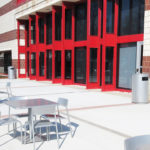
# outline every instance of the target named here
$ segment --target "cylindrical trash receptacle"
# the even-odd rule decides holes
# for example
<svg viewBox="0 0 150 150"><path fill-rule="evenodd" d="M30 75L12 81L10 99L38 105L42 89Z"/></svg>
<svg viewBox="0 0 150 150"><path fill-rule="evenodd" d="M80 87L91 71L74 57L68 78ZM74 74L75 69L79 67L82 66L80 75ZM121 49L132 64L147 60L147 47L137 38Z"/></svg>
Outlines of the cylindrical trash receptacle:
<svg viewBox="0 0 150 150"><path fill-rule="evenodd" d="M11 79L15 79L16 78L15 69L13 66L9 66L8 69L8 78Z"/></svg>
<svg viewBox="0 0 150 150"><path fill-rule="evenodd" d="M149 75L147 74L141 73L137 73L133 75L132 76L132 102L135 103L148 103L148 85Z"/></svg>

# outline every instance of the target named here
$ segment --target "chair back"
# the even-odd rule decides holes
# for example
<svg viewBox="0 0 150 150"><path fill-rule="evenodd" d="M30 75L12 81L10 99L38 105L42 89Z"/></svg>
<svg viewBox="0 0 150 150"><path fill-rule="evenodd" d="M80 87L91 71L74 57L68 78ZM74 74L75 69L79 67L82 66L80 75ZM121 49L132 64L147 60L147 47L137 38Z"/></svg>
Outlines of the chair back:
<svg viewBox="0 0 150 150"><path fill-rule="evenodd" d="M9 100L27 100L29 98L25 96L12 96L7 99Z"/></svg>
<svg viewBox="0 0 150 150"><path fill-rule="evenodd" d="M141 136L137 136L130 138L126 140L125 141L125 150L150 150L150 135L143 135Z"/></svg>
<svg viewBox="0 0 150 150"><path fill-rule="evenodd" d="M12 96L11 84L12 83L8 82L7 81L6 88L8 94L8 98Z"/></svg>
<svg viewBox="0 0 150 150"><path fill-rule="evenodd" d="M58 104L59 106L68 107L68 99L64 98L58 98Z"/></svg>
<svg viewBox="0 0 150 150"><path fill-rule="evenodd" d="M56 105L52 105L48 106L44 106L40 107L42 106L37 107L33 107L32 110L32 115L37 115L50 114L56 114Z"/></svg>

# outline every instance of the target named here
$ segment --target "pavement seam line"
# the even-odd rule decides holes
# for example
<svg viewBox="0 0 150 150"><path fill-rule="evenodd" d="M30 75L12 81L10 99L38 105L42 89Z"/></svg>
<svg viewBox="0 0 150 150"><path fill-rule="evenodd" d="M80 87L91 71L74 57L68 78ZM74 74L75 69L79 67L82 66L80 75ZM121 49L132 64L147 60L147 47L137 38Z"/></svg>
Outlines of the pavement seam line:
<svg viewBox="0 0 150 150"><path fill-rule="evenodd" d="M131 136L117 131L103 126L101 125L96 124L90 121L88 121L84 119L71 115L70 116L70 117L77 120L88 124L92 126L96 127L100 129L106 130L108 132L113 132L111 133L116 134L125 138L130 138Z"/></svg>

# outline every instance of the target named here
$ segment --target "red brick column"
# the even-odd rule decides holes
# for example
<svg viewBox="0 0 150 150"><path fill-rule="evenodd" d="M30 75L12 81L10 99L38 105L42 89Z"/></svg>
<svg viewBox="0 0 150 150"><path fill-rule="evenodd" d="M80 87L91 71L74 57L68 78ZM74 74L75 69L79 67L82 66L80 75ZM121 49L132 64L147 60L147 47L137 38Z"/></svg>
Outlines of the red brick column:
<svg viewBox="0 0 150 150"><path fill-rule="evenodd" d="M144 73L148 73L150 77L150 56L143 56L143 71Z"/></svg>
<svg viewBox="0 0 150 150"><path fill-rule="evenodd" d="M145 0L145 10L150 10L150 0Z"/></svg>

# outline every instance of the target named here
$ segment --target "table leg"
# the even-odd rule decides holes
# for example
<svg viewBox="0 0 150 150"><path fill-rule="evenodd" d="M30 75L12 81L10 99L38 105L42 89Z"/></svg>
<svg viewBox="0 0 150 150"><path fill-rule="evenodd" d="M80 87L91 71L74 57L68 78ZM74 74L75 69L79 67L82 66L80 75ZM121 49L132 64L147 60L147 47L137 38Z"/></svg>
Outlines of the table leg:
<svg viewBox="0 0 150 150"><path fill-rule="evenodd" d="M32 122L33 122L32 118L33 120L32 113L32 108L29 108L28 111L29 117L28 118L29 126L29 130L30 140L32 140L32 136L33 128L32 130L33 127Z"/></svg>

